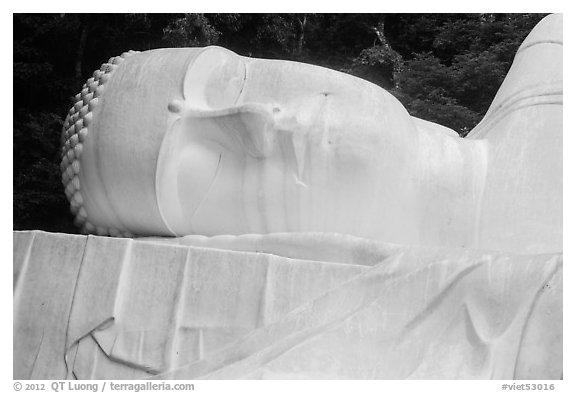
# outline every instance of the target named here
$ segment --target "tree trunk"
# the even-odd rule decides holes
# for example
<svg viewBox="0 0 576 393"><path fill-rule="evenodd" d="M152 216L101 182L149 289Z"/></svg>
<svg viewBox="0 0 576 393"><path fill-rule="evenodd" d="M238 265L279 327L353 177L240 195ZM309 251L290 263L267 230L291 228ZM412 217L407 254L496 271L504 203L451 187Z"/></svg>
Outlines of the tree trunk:
<svg viewBox="0 0 576 393"><path fill-rule="evenodd" d="M376 35L380 44L382 45L386 45L386 41L387 43L384 33L384 22L383 20L379 22L377 27L372 27L372 28Z"/></svg>
<svg viewBox="0 0 576 393"><path fill-rule="evenodd" d="M75 79L79 82L81 82L83 78L82 71L83 58L87 40L89 28L90 28L90 19L86 20L81 20L82 25L81 32L78 44L76 50L75 59Z"/></svg>
<svg viewBox="0 0 576 393"><path fill-rule="evenodd" d="M303 49L304 41L305 29L307 21L307 16L305 13L302 20L301 21L298 17L298 21L300 25L300 32L297 49L297 55L301 55Z"/></svg>

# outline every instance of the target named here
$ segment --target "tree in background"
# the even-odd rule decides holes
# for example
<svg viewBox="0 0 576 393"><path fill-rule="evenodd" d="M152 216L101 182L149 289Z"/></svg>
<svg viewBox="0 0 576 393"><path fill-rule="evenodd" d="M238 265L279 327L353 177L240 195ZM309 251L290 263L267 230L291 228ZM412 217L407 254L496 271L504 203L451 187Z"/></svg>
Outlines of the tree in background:
<svg viewBox="0 0 576 393"><path fill-rule="evenodd" d="M216 44L221 33L212 26L207 18L202 14L187 14L170 22L163 30L163 38L168 47L196 47Z"/></svg>
<svg viewBox="0 0 576 393"><path fill-rule="evenodd" d="M464 136L482 119L510 68L514 55L525 37L546 14L461 14L411 15L392 15L388 17L389 41L403 57L403 65L400 71L394 74L394 88L390 90L406 107L411 114L450 127Z"/></svg>
<svg viewBox="0 0 576 393"><path fill-rule="evenodd" d="M359 76L387 89L401 101L412 115L443 124L465 136L482 118L511 65L515 52L525 37L544 14L93 14L14 14L14 50L13 200L13 229L39 229L76 233L60 181L59 146L62 123L74 96L87 78L109 58L130 49L143 50L165 47L220 45L245 56L293 60L319 65Z"/></svg>

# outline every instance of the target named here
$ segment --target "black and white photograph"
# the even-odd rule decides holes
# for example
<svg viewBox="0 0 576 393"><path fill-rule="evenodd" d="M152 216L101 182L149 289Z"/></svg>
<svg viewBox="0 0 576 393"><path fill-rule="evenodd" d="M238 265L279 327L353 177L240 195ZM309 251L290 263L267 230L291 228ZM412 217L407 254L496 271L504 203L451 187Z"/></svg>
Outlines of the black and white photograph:
<svg viewBox="0 0 576 393"><path fill-rule="evenodd" d="M13 329L13 391L195 391L207 380L495 381L486 392L511 390L564 391L563 281L563 12L388 13L382 12L41 13L13 13L12 191Z"/></svg>

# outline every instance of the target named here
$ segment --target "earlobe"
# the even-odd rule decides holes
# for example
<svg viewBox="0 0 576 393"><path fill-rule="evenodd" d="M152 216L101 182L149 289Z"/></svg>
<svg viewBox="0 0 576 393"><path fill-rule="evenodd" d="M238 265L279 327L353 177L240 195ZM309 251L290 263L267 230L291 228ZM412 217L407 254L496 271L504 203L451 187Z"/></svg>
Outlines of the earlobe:
<svg viewBox="0 0 576 393"><path fill-rule="evenodd" d="M218 146L198 140L187 128L184 121L180 119L174 123L164 138L161 147L157 164L155 185L158 208L165 224L176 237L185 234L194 233L194 215L206 197L218 174L222 154Z"/></svg>
<svg viewBox="0 0 576 393"><path fill-rule="evenodd" d="M161 218L166 226L175 237L178 233L171 227L175 224L173 218L182 213L180 207L179 197L177 191L178 187L177 182L178 162L179 150L177 140L179 137L180 125L181 121L177 119L165 135L162 143L156 167L155 184L156 199Z"/></svg>
<svg viewBox="0 0 576 393"><path fill-rule="evenodd" d="M212 110L192 108L182 101L174 100L168 106L168 110L178 116L162 140L157 163L155 184L158 209L166 227L176 236L195 233L195 216L210 195L211 190L226 163L243 162L247 156L258 159L265 159L273 154L278 144L278 127L272 106L261 104L249 104L223 109Z"/></svg>

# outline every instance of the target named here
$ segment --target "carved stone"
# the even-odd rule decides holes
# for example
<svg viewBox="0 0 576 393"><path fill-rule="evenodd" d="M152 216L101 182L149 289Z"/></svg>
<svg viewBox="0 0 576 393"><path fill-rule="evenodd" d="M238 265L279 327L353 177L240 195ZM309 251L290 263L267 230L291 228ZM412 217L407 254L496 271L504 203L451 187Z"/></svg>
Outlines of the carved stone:
<svg viewBox="0 0 576 393"><path fill-rule="evenodd" d="M247 58L218 47L153 50L114 57L89 79L65 124L62 166L64 184L78 223L85 232L111 236L153 235L170 236L292 232L332 232L406 244L484 248L523 252L544 252L561 250L562 206L562 57L561 16L553 15L537 26L519 49L513 67L484 119L464 140L445 127L411 117L391 94L368 82L336 71L300 63Z"/></svg>
<svg viewBox="0 0 576 393"><path fill-rule="evenodd" d="M14 379L262 378L363 379L560 379L562 371L562 16L552 14L539 23L520 47L510 71L482 122L464 139L445 127L410 116L398 101L381 88L354 77L323 68L291 62L245 58L219 47L133 51L111 59L87 81L65 123L62 141L62 179L76 222L88 236L24 232L14 232Z"/></svg>

